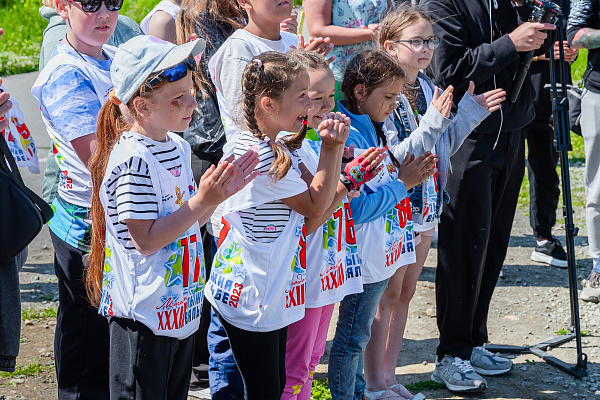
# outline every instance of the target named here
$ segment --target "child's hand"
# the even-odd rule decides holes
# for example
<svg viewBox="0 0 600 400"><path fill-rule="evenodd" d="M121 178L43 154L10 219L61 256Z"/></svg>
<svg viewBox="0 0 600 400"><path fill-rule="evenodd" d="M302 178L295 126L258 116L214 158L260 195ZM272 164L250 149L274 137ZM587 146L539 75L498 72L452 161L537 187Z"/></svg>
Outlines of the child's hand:
<svg viewBox="0 0 600 400"><path fill-rule="evenodd" d="M320 37L316 38L310 37L309 43L305 43L304 39L302 35L298 35L299 40L298 43L298 49L303 50L309 51L313 51L325 57L330 53L334 46L329 37L323 38ZM330 64L337 57L334 55L325 60Z"/></svg>
<svg viewBox="0 0 600 400"><path fill-rule="evenodd" d="M385 158L387 154L383 153L381 148L370 148L346 164L342 172L343 176L349 183L348 187L349 191L357 190L362 185L370 180L378 174L383 167L378 167Z"/></svg>
<svg viewBox="0 0 600 400"><path fill-rule="evenodd" d="M358 189L350 191L346 196L349 203L351 200L357 197L361 194L363 186L360 186Z"/></svg>
<svg viewBox="0 0 600 400"><path fill-rule="evenodd" d="M438 160L437 155L427 151L415 159L414 155L407 152L406 156L400 166L398 179L402 181L407 190L419 184L434 174L438 169L434 167Z"/></svg>
<svg viewBox="0 0 600 400"><path fill-rule="evenodd" d="M227 190L234 180L237 174L234 164L226 160L227 161L221 161L217 167L213 165L203 174L198 185L198 190L196 194L190 201L194 201L196 199L203 201L203 203L209 206L215 206L222 202L228 197Z"/></svg>
<svg viewBox="0 0 600 400"><path fill-rule="evenodd" d="M319 134L323 142L323 146L329 146L336 147L340 145L344 145L349 135L350 123L350 119L343 114L339 113L330 113L327 120L321 122L318 127Z"/></svg>
<svg viewBox="0 0 600 400"><path fill-rule="evenodd" d="M254 150L249 150L236 160L233 163L236 174L234 179L227 189L225 194L228 197L236 193L244 187L260 173L254 170L259 162L258 154ZM230 162L233 160L233 154L225 160L223 161Z"/></svg>
<svg viewBox="0 0 600 400"><path fill-rule="evenodd" d="M441 95L439 94L439 90L437 86L434 87L433 96L431 104L446 118L449 118L452 103L453 93L453 86L451 85L445 89Z"/></svg>
<svg viewBox="0 0 600 400"><path fill-rule="evenodd" d="M295 35L296 34L298 30L297 13L295 10L292 10L290 17L280 22L280 30L283 31L291 33Z"/></svg>
<svg viewBox="0 0 600 400"><path fill-rule="evenodd" d="M479 95L473 95L475 86L474 82L470 80L469 87L467 93L472 96L477 103L489 112L491 113L501 108L501 103L505 100L506 92L501 88L492 90Z"/></svg>

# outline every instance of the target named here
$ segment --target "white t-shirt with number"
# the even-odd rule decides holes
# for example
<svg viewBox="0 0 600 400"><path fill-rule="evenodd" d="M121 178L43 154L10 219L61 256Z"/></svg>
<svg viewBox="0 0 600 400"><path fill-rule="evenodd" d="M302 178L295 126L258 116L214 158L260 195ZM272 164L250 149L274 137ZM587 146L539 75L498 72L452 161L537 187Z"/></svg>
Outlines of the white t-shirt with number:
<svg viewBox="0 0 600 400"><path fill-rule="evenodd" d="M380 282L390 277L402 266L416 262L416 258L412 220L411 207L407 196L400 203L393 207L380 217L372 221L356 225L356 232L359 249L361 269L362 269L363 283L367 284ZM384 166L377 176L364 185L373 191L398 177L398 172L389 156L383 162ZM361 155L366 149L355 149L355 156Z"/></svg>
<svg viewBox="0 0 600 400"><path fill-rule="evenodd" d="M124 132L111 153L100 191L100 198L106 214L106 240L102 298L99 307L99 314L109 317L129 318L143 323L157 335L183 339L194 333L199 325L205 279L205 265L199 225L195 223L177 240L150 255L144 256L133 245L124 221L130 219L151 220L164 217L177 210L196 193L192 174L189 144L177 135L169 133L167 142L157 142L137 133Z"/></svg>
<svg viewBox="0 0 600 400"><path fill-rule="evenodd" d="M297 170L299 159L287 152L292 159L293 166L282 180L274 181L267 173L272 163L273 153L267 141L258 139L247 132L243 132L233 138L230 148L234 154L242 154L251 148L258 153L260 163L256 168L261 174L240 191L225 201L223 213L224 225L219 238L219 244L205 292L207 298L223 318L236 327L250 331L264 332L277 330L299 320L304 316L306 290L306 243L304 231L304 217L288 207L287 220L273 237L256 240L251 227L258 227L256 223L244 222L241 217L247 210L260 208L267 204L305 192L308 188ZM266 233L275 229L268 224L262 227Z"/></svg>
<svg viewBox="0 0 600 400"><path fill-rule="evenodd" d="M362 292L362 277L356 235L350 207L347 198L344 198L336 210L320 229L318 229L307 237L306 308L316 308L340 302L346 295ZM317 170L319 157L314 151L320 152L320 142L306 139L298 152L308 170L314 175Z"/></svg>

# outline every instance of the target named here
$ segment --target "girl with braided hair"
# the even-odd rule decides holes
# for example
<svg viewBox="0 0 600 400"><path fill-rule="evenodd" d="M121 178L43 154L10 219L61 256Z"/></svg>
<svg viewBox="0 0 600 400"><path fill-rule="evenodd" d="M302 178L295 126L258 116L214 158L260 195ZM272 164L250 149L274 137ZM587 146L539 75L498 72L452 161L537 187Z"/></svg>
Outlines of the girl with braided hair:
<svg viewBox="0 0 600 400"><path fill-rule="evenodd" d="M211 302L226 330L235 359L243 379L246 400L279 400L284 389L286 376L285 363L287 326L304 316L306 285L306 236L319 227L324 213L332 203L340 176L343 147L349 131L349 121L344 115L332 114L322 121L317 128L322 141L321 155L314 175L307 179L309 173L298 153L307 130L305 122L312 103L308 96L309 78L307 71L299 62L287 55L275 52L266 52L256 57L246 66L243 76L244 101L243 108L247 129L239 133L228 144L226 154L232 153L236 158L250 149L258 153L259 163L255 170L259 172L258 178L224 203L223 218L224 227L221 232L210 278L207 283L206 298ZM277 138L281 132L299 132L295 134Z"/></svg>
<svg viewBox="0 0 600 400"><path fill-rule="evenodd" d="M281 400L310 400L313 372L324 352L328 329L335 304L340 301L347 295L362 291L362 279L354 226L349 201L359 193L353 186L340 181L333 201L319 222L321 224L315 232L307 236L306 307L304 318L288 326L286 357L286 385ZM298 151L309 172L314 173L317 167L322 142L316 130L319 125L330 113L334 106L335 81L333 73L324 57L314 52L293 50L288 53L307 67L310 80L308 95L313 103L307 114L307 134L302 146ZM377 166L385 159L384 149L372 147L345 165L344 171L357 171L348 175L363 178L360 184L364 184L378 174L381 168Z"/></svg>

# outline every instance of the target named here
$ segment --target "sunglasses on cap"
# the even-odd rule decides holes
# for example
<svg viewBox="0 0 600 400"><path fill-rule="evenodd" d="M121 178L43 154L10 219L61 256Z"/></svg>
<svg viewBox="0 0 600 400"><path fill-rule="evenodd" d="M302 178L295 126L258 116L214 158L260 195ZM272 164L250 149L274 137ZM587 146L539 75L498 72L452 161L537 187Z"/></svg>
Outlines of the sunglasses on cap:
<svg viewBox="0 0 600 400"><path fill-rule="evenodd" d="M146 85L147 88L150 88L156 85L161 81L166 80L171 83L180 80L186 76L188 71L197 71L198 69L197 65L193 56L190 55L187 59L180 63L172 67L165 70L150 80Z"/></svg>
<svg viewBox="0 0 600 400"><path fill-rule="evenodd" d="M82 10L86 12L97 12L101 7L102 2L104 2L108 11L116 11L120 9L123 5L124 0L68 0L72 2L77 2L81 4Z"/></svg>

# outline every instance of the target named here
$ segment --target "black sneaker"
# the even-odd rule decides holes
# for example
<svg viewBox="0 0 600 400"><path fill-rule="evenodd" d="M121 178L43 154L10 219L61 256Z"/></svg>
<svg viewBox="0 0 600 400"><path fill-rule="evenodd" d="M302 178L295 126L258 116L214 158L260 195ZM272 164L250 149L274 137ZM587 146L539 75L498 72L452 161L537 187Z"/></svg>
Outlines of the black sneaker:
<svg viewBox="0 0 600 400"><path fill-rule="evenodd" d="M562 268L567 268L568 265L567 260L567 255L559 240L555 238L550 238L542 245L538 245L537 242L534 250L531 256L531 260Z"/></svg>

